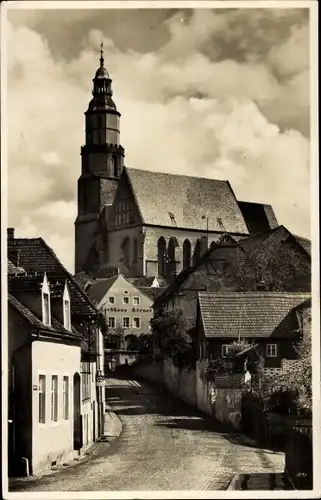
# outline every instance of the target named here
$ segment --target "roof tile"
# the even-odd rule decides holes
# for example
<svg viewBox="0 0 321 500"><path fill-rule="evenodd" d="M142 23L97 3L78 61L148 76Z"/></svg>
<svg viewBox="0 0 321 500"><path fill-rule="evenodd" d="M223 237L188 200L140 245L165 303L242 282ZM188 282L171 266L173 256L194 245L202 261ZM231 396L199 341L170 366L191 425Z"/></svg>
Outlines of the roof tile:
<svg viewBox="0 0 321 500"><path fill-rule="evenodd" d="M266 338L272 335L279 336L287 336L291 334L292 318L288 317L291 311L311 298L311 294L303 293L263 292L250 292L246 293L238 292L221 292L213 293L199 292L198 294L201 318L203 323L205 336L212 339L217 338L238 338L239 336L243 338Z"/></svg>
<svg viewBox="0 0 321 500"><path fill-rule="evenodd" d="M234 194L228 181L203 178L126 168L127 173L144 223L159 226L176 227L199 230L203 223L206 230L206 222L201 218L208 217L208 230L213 231L248 234L248 230L239 206Z"/></svg>

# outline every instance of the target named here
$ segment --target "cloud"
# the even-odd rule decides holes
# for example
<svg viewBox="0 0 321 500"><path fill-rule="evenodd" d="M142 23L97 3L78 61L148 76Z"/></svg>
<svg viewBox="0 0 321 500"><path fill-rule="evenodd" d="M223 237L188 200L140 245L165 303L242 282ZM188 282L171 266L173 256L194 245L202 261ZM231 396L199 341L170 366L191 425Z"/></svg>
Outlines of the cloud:
<svg viewBox="0 0 321 500"><path fill-rule="evenodd" d="M296 233L309 237L309 101L308 28L306 16L296 9L279 10L263 9L257 10L226 9L217 11L175 11L158 14L165 22L158 34L156 13L142 15L130 25L129 12L121 14L123 33L127 22L133 36L151 23L151 33L145 30L135 47L114 34L110 11L108 18L109 31L82 29L88 21L86 16L69 17L66 27L58 22L59 15L55 13L56 27L62 35L66 29L70 39L79 41L77 52L74 46L68 53L63 39L53 35L53 27L39 15L29 18L29 26L13 21L9 31L9 92L8 115L9 141L9 225L17 227L17 235L44 237L69 269L73 270L74 246L73 225L76 214L77 179L80 174L80 148L84 141L84 115L91 97L91 80L97 66L100 41L104 41L105 62L113 79L114 98L121 113L121 142L126 152L126 164L131 167L228 179L239 199L272 203L280 222ZM90 26L102 26L103 13L91 13Z"/></svg>

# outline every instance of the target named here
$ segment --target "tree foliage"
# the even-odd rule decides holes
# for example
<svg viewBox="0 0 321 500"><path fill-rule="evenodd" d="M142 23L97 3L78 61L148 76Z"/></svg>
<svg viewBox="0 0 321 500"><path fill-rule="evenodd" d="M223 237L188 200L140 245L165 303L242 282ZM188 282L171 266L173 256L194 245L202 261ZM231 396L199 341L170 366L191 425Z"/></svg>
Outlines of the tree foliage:
<svg viewBox="0 0 321 500"><path fill-rule="evenodd" d="M262 373L264 366L264 358L258 353L256 353L256 345L252 342L245 339L240 339L233 342L229 347L228 353L226 358L221 358L211 361L207 371L207 375L210 380L214 379L215 375L231 374L236 373L243 373L247 370L251 373ZM245 351L244 355L236 356L238 354L248 349L253 349L254 354L248 355Z"/></svg>
<svg viewBox="0 0 321 500"><path fill-rule="evenodd" d="M153 334L155 346L159 348L165 356L172 358L174 364L178 366L192 366L195 362L195 346L192 337L186 332L186 324L182 310L176 310L174 311L164 312L162 315L151 320L151 326Z"/></svg>
<svg viewBox="0 0 321 500"><path fill-rule="evenodd" d="M234 261L230 263L226 271L228 277L235 282L237 291L256 291L260 290L277 291L306 291L310 289L310 285L311 265L308 257L300 253L290 240L284 241L277 238L273 241L270 237L269 244L263 244L245 252L241 248L237 249Z"/></svg>

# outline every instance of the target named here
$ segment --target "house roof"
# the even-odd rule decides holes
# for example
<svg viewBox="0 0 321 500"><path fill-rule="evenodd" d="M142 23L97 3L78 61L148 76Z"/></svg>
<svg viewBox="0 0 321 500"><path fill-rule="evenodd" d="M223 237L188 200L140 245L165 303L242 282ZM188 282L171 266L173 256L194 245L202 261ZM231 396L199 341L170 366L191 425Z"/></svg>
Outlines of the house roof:
<svg viewBox="0 0 321 500"><path fill-rule="evenodd" d="M117 275L109 278L101 278L93 280L90 285L86 289L87 293L91 301L97 306L103 298L113 285L116 281L120 275Z"/></svg>
<svg viewBox="0 0 321 500"><path fill-rule="evenodd" d="M68 271L67 271L53 251L45 242L42 238L16 238L8 242L8 259L14 262L17 251L19 251L19 266L23 267L27 273L38 273L43 275L46 272L49 282L54 283L59 282L64 283L67 281L71 302L71 310L73 315L79 315L90 316L98 314L96 309L80 286Z"/></svg>
<svg viewBox="0 0 321 500"><path fill-rule="evenodd" d="M7 271L8 271L8 275L15 275L25 273L25 271L22 267L18 266L17 266L11 262L8 258Z"/></svg>
<svg viewBox="0 0 321 500"><path fill-rule="evenodd" d="M201 220L208 217L208 230L219 232L226 231L232 233L248 234L248 230L236 198L228 181L148 171L129 168L123 169L127 173L142 219L143 223L159 226L184 228L198 230L203 226L206 231L206 220Z"/></svg>
<svg viewBox="0 0 321 500"><path fill-rule="evenodd" d="M282 225L276 227L271 230L260 233L257 233L243 238L239 240L239 245L246 251L251 251L256 249L263 244L269 244L273 241L280 240L284 237L291 238L301 249L306 254L311 255L311 243L308 239L304 238L294 235L286 228Z"/></svg>
<svg viewBox="0 0 321 500"><path fill-rule="evenodd" d="M291 335L291 329L293 326L293 318L290 314L296 307L310 299L311 295L306 293L262 292L220 292L214 293L198 292L199 309L204 329L205 336L210 339L221 338L266 338L272 336L286 336Z"/></svg>
<svg viewBox="0 0 321 500"><path fill-rule="evenodd" d="M51 326L44 325L41 320L15 297L9 293L8 296L8 301L21 316L33 327L39 330L49 332L54 334L58 334L62 339L71 340L77 340L81 341L80 333L72 326L72 332L68 331L64 327L57 319L52 316L51 319Z"/></svg>
<svg viewBox="0 0 321 500"><path fill-rule="evenodd" d="M311 242L309 239L305 238L295 235L293 235L298 244L311 256Z"/></svg>
<svg viewBox="0 0 321 500"><path fill-rule="evenodd" d="M165 285L166 281L164 277L158 276L154 277L154 276L149 277L147 276L139 276L141 277L127 278L127 280L135 286L140 287L151 287L155 279L155 277L161 287Z"/></svg>
<svg viewBox="0 0 321 500"><path fill-rule="evenodd" d="M136 288L150 299L154 301L163 291L165 289L161 287L146 287L140 286Z"/></svg>

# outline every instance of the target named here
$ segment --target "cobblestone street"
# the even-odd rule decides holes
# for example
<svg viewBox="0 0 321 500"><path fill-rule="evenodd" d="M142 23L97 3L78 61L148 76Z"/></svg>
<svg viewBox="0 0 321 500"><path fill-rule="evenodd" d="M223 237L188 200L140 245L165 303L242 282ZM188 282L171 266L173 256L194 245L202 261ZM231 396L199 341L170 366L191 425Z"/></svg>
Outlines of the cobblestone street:
<svg viewBox="0 0 321 500"><path fill-rule="evenodd" d="M254 447L242 435L228 432L226 428L217 422L205 417L189 406L177 400L162 390L137 381L122 379L110 379L107 389L108 403L122 421L123 429L119 437L110 444L102 442L95 445L96 449L91 458L69 468L63 468L56 472L45 476L18 481L11 487L9 491L63 491L170 490L209 490L226 489L235 474L282 474L284 466L283 454ZM275 482L275 489L281 489L280 482ZM259 482L256 487L261 490Z"/></svg>

